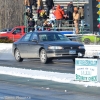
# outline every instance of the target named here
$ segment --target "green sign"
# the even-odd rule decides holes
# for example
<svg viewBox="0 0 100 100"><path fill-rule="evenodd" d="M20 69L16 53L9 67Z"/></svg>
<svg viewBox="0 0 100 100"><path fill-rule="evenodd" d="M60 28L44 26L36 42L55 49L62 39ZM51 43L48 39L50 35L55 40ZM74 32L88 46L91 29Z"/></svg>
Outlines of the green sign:
<svg viewBox="0 0 100 100"><path fill-rule="evenodd" d="M78 66L96 66L97 64L97 60L93 60L88 59L84 60L76 60L75 65Z"/></svg>
<svg viewBox="0 0 100 100"><path fill-rule="evenodd" d="M97 20L100 22L100 16Z"/></svg>
<svg viewBox="0 0 100 100"><path fill-rule="evenodd" d="M97 69L98 61L97 59L88 59L86 58L82 59L78 58L76 59L75 60L75 76L76 80L81 81L86 81L97 82L98 80L97 74L98 70L97 72L98 67Z"/></svg>
<svg viewBox="0 0 100 100"><path fill-rule="evenodd" d="M83 76L76 74L75 78L76 76L76 80L85 81L92 81L90 82L94 81L92 82L97 82L97 76L90 76L92 77Z"/></svg>

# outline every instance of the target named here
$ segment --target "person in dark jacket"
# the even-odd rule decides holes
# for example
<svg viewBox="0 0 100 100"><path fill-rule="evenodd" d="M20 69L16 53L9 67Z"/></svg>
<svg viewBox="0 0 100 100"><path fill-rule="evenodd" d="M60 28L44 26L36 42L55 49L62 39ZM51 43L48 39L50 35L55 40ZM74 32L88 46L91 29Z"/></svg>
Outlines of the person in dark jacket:
<svg viewBox="0 0 100 100"><path fill-rule="evenodd" d="M37 0L33 0L34 11L35 10L37 9Z"/></svg>
<svg viewBox="0 0 100 100"><path fill-rule="evenodd" d="M33 13L32 9L33 1L35 0L29 0L30 7L31 13L32 14Z"/></svg>
<svg viewBox="0 0 100 100"><path fill-rule="evenodd" d="M28 22L28 31L34 31L35 29L34 28L35 24L35 20L32 18L30 18Z"/></svg>
<svg viewBox="0 0 100 100"><path fill-rule="evenodd" d="M67 7L67 13L69 17L69 25L72 26L73 22L73 13L74 9L73 2L70 2Z"/></svg>
<svg viewBox="0 0 100 100"><path fill-rule="evenodd" d="M26 10L29 6L31 12L31 16L33 12L32 11L32 5L34 4L34 0L24 0L24 5L26 6Z"/></svg>
<svg viewBox="0 0 100 100"><path fill-rule="evenodd" d="M50 11L52 8L53 6L54 8L54 4L53 0L46 0L45 3L47 7L47 16L49 16Z"/></svg>
<svg viewBox="0 0 100 100"><path fill-rule="evenodd" d="M29 7L25 10L27 11L24 13L26 20L28 20L34 16L31 14L31 11Z"/></svg>

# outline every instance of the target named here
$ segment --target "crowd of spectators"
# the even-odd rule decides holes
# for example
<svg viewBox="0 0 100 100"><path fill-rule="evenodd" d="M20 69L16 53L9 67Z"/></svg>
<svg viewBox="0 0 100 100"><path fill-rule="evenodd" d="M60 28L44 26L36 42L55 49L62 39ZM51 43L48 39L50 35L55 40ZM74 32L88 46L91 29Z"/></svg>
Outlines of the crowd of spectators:
<svg viewBox="0 0 100 100"><path fill-rule="evenodd" d="M26 22L29 24L27 24L29 28L29 31L33 31L34 29L37 30L53 30L51 29L55 30L53 29L60 31L62 30L63 24L65 24L66 20L68 23L66 23L70 26L68 27L75 27L76 33L77 35L79 32L79 20L84 18L83 8L81 7L75 7L73 6L73 2L71 2L68 4L66 4L66 9L59 4L55 6L53 0L45 0L46 9L45 7L44 9L43 1L41 0L25 0L24 5L25 3L26 11L24 14L26 17ZM32 12L36 11L37 15L37 20L34 19L34 13Z"/></svg>

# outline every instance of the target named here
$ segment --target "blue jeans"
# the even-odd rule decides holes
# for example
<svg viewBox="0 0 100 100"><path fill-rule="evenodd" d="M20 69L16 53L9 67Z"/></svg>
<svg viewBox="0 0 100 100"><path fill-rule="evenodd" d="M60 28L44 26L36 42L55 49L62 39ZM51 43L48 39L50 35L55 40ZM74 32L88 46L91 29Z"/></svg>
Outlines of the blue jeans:
<svg viewBox="0 0 100 100"><path fill-rule="evenodd" d="M56 19L56 22L57 30L61 31L62 29L61 30L62 24L62 19Z"/></svg>

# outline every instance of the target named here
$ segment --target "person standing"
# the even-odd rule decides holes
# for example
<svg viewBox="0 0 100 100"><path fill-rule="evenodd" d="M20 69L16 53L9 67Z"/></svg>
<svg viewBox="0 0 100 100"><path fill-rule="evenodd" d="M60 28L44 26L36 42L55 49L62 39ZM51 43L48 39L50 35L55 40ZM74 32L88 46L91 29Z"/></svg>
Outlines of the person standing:
<svg viewBox="0 0 100 100"><path fill-rule="evenodd" d="M72 26L73 22L73 13L74 9L73 2L70 2L67 7L67 13L69 17L68 19L69 21L69 26Z"/></svg>
<svg viewBox="0 0 100 100"><path fill-rule="evenodd" d="M80 14L80 18L81 20L84 19L84 11L83 7L79 7L78 13Z"/></svg>
<svg viewBox="0 0 100 100"><path fill-rule="evenodd" d="M35 20L32 18L30 18L28 22L28 31L34 31L35 29L34 28L35 24Z"/></svg>
<svg viewBox="0 0 100 100"><path fill-rule="evenodd" d="M43 1L41 0L37 0L37 9L41 9L42 11L43 7Z"/></svg>
<svg viewBox="0 0 100 100"><path fill-rule="evenodd" d="M40 11L43 9L43 1L41 0L37 0L37 18L39 18Z"/></svg>
<svg viewBox="0 0 100 100"><path fill-rule="evenodd" d="M55 23L55 16L52 9L51 8L49 16L50 22L52 25L52 27Z"/></svg>
<svg viewBox="0 0 100 100"><path fill-rule="evenodd" d="M45 3L47 7L47 16L49 16L50 10L54 7L54 3L53 0L46 0Z"/></svg>
<svg viewBox="0 0 100 100"><path fill-rule="evenodd" d="M64 12L61 8L60 5L57 5L56 10L55 9L54 13L56 20L56 25L58 30L61 30L63 17L64 17Z"/></svg>
<svg viewBox="0 0 100 100"><path fill-rule="evenodd" d="M80 16L78 12L78 8L76 7L74 7L73 18L75 29L76 30L76 34L80 33L79 32L79 22Z"/></svg>
<svg viewBox="0 0 100 100"><path fill-rule="evenodd" d="M29 0L30 7L31 13L32 15L33 12L32 7L34 3L34 0Z"/></svg>
<svg viewBox="0 0 100 100"><path fill-rule="evenodd" d="M37 10L37 0L33 0L33 4L34 10Z"/></svg>
<svg viewBox="0 0 100 100"><path fill-rule="evenodd" d="M30 6L29 0L24 0L24 4L26 7L26 8Z"/></svg>
<svg viewBox="0 0 100 100"><path fill-rule="evenodd" d="M24 4L26 7L26 9L29 7L31 11L31 16L33 12L32 11L33 0L24 0Z"/></svg>

